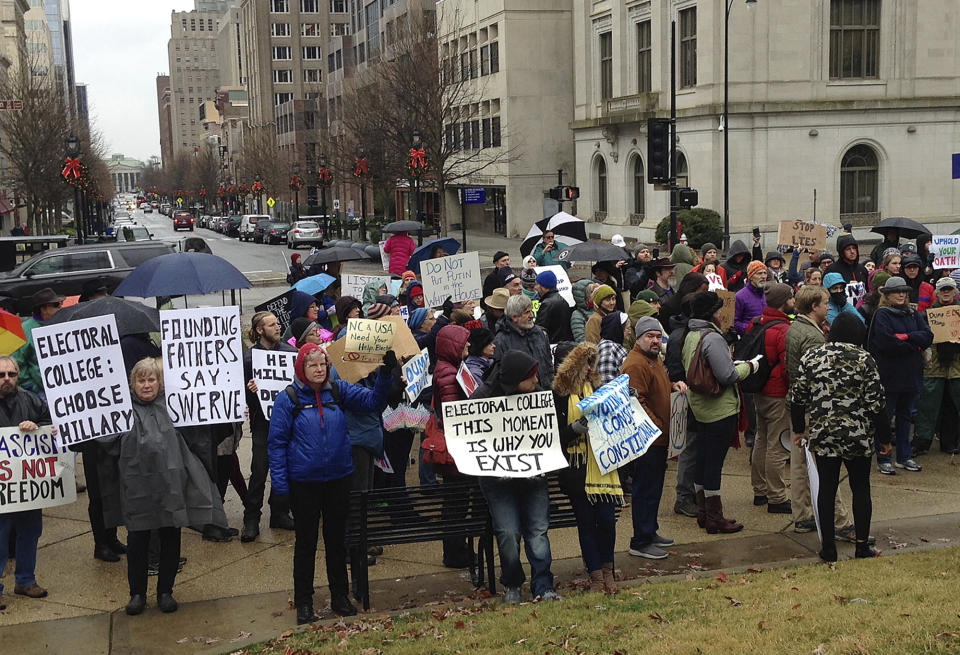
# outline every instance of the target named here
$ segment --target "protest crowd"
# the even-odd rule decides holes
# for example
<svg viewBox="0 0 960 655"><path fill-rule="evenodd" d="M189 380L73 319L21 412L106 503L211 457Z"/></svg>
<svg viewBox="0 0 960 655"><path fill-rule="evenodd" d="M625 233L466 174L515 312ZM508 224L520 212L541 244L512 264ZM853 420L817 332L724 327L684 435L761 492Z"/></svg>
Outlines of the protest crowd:
<svg viewBox="0 0 960 655"><path fill-rule="evenodd" d="M355 615L347 566L374 565L383 547L362 551L346 542L352 494L383 488L403 489L414 476L421 487L476 484L490 509L506 604L523 600L522 543L529 566L529 591L534 600L559 599L551 569L549 480L556 479L573 508L589 589L616 594L615 552L653 560L667 558L673 541L657 523L669 458L676 458L677 482L665 500L709 534L740 532L751 520L725 511L721 478L730 449L749 448L755 510L790 516L796 533L820 531L822 560L838 560L837 540L854 544L855 557L872 557L870 475L920 475L923 458L957 453L960 411L959 268L945 265L932 235L888 226L873 251L864 254L849 228L818 239L802 248L781 237L778 248L764 253L757 230L751 248L737 239L723 254L716 244L676 244L668 257L641 243L630 252L619 234L594 259L576 258L575 249L593 242L566 243L548 228L518 266L506 252L496 252L484 277L476 251L450 255L442 251L410 268L413 241L403 232L386 241L390 268L380 277L336 275L316 294L291 289L281 311L258 311L242 324L238 307L166 310L155 333L122 331L112 316L56 323L64 299L49 288L36 293L23 347L0 358L0 572L15 557L14 594L43 598L37 549L43 508L75 500L72 464L78 452L84 466L95 559L127 563L131 616L147 607L148 576L156 576L156 607L175 612L174 579L187 560L180 553L181 528L196 529L210 542L257 541L265 507L270 527L295 532L292 574L298 624L315 621L313 582L321 533L332 611L342 616ZM472 569L477 557L469 538L443 539L443 566ZM244 505L242 526L229 526L222 503L231 486ZM246 422L252 451L250 470L242 470L237 455ZM616 522L632 521L630 544L616 544ZM84 301L97 303L106 290L91 288ZM842 470L848 473L850 496L838 489ZM0 584L0 609L10 600ZM406 475L413 456L417 475Z"/></svg>

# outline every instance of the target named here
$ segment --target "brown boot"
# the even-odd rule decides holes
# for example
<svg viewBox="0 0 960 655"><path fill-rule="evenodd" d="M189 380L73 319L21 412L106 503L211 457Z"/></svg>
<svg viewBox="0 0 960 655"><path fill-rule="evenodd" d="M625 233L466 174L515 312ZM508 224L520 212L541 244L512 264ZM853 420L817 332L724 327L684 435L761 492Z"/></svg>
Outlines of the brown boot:
<svg viewBox="0 0 960 655"><path fill-rule="evenodd" d="M705 528L709 534L724 533L734 533L742 530L744 526L740 523L732 519L728 519L723 516L723 512L722 501L720 496L705 497L706 505L706 515Z"/></svg>
<svg viewBox="0 0 960 655"><path fill-rule="evenodd" d="M701 490L696 493L697 513L697 523L700 528L705 528L706 512L705 495L703 490Z"/></svg>
<svg viewBox="0 0 960 655"><path fill-rule="evenodd" d="M605 593L612 594L617 593L618 589L615 581L614 568L614 564L611 562L607 562L602 565L602 573L603 589Z"/></svg>
<svg viewBox="0 0 960 655"><path fill-rule="evenodd" d="M590 578L589 589L590 592L604 592L604 572L600 570L596 570L589 573Z"/></svg>

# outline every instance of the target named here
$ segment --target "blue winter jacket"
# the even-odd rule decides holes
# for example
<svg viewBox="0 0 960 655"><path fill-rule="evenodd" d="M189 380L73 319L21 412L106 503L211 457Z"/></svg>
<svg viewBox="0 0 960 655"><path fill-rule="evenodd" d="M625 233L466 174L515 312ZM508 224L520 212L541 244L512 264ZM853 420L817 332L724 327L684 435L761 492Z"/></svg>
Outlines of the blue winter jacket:
<svg viewBox="0 0 960 655"><path fill-rule="evenodd" d="M889 307L879 307L874 314L868 337L868 350L875 358L882 384L886 393L917 393L921 390L923 379L924 356L923 351L931 345L933 338L932 332L921 315L914 310ZM897 339L896 334L906 334L906 340Z"/></svg>
<svg viewBox="0 0 960 655"><path fill-rule="evenodd" d="M275 495L289 494L291 481L298 482L329 481L347 477L353 473L352 454L345 413L340 407L334 405L330 384L339 384L341 406L350 407L357 411L376 412L384 406L392 383L392 376L380 371L373 390L338 379L329 381L319 394L323 405L323 420L316 406L316 393L298 380L294 383L302 410L294 422L293 417L294 405L286 393L280 393L276 398L271 417L268 441L268 451L272 488Z"/></svg>
<svg viewBox="0 0 960 655"><path fill-rule="evenodd" d="M382 414L388 402L387 395L383 395L382 401L373 412L364 410L352 411L352 405L347 403L345 412L348 437L352 446L361 447L377 456L383 455L383 435ZM369 376L359 381L356 386L368 389L375 389L380 375L376 373L371 373Z"/></svg>

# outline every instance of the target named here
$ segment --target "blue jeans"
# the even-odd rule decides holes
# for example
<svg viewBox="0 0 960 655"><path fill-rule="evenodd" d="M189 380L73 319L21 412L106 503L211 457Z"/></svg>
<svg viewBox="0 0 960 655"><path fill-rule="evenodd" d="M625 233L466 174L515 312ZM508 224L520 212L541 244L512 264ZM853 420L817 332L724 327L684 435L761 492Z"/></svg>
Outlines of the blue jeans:
<svg viewBox="0 0 960 655"><path fill-rule="evenodd" d="M551 567L552 559L549 540L547 534L549 523L549 498L546 478L506 479L480 477L480 486L489 507L494 531L497 539L502 571L500 582L506 587L520 587L525 579L520 560L520 540L523 536L525 550L531 569L531 593L536 597L554 589Z"/></svg>
<svg viewBox="0 0 960 655"><path fill-rule="evenodd" d="M897 462L902 463L912 458L912 452L910 440L911 415L918 394L911 392L887 392L886 399L888 416L894 421L894 431ZM891 461L890 456L882 456L878 454L878 463Z"/></svg>
<svg viewBox="0 0 960 655"><path fill-rule="evenodd" d="M591 504L584 490L581 488L576 491L568 494L576 518L579 541L583 558L588 571L600 571L604 563L613 562L616 537L616 513L613 503L601 501Z"/></svg>
<svg viewBox="0 0 960 655"><path fill-rule="evenodd" d="M633 483L631 507L634 533L630 544L630 548L641 548L652 543L659 527L657 519L667 465L667 447L651 445L645 454L634 461Z"/></svg>
<svg viewBox="0 0 960 655"><path fill-rule="evenodd" d="M42 531L42 509L36 509L12 513L0 514L0 573L5 569L9 556L9 539L11 528L16 530L16 552L15 585L20 586L27 586L36 583L35 574L38 541ZM3 586L0 582L0 595L3 591Z"/></svg>

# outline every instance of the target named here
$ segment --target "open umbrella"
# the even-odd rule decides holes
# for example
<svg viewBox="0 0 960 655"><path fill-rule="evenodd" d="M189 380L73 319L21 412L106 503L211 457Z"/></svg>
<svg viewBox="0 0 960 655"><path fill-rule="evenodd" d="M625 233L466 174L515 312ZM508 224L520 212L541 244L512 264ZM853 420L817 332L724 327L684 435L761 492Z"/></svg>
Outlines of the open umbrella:
<svg viewBox="0 0 960 655"><path fill-rule="evenodd" d="M931 234L930 230L920 223L904 217L890 217L883 220L871 229L871 232L883 234L889 229L898 229L900 237L907 238L916 238L923 234Z"/></svg>
<svg viewBox="0 0 960 655"><path fill-rule="evenodd" d="M113 292L113 296L131 296L145 298L163 296L173 296L193 294L203 294L230 289L246 289L252 286L249 280L232 264L219 256L196 252L181 252L151 258L134 269Z"/></svg>
<svg viewBox="0 0 960 655"><path fill-rule="evenodd" d="M446 237L440 239L432 240L417 248L411 255L407 265L407 269L419 275L421 262L430 258L431 252L438 246L443 247L444 251L449 255L454 254L459 250L460 244L457 240L450 237Z"/></svg>
<svg viewBox="0 0 960 655"><path fill-rule="evenodd" d="M0 309L0 354L11 354L27 343L26 342L25 334L21 322L17 316L4 310Z"/></svg>
<svg viewBox="0 0 960 655"><path fill-rule="evenodd" d="M401 232L411 232L428 231L432 229L418 221L408 220L400 220L389 223L382 228L382 232L396 233Z"/></svg>
<svg viewBox="0 0 960 655"><path fill-rule="evenodd" d="M531 228L520 247L520 251L523 257L529 256L541 241L543 233L549 229L554 231L557 243L568 246L587 241L585 229L585 222L565 212L561 211L551 217L536 222Z"/></svg>
<svg viewBox="0 0 960 655"><path fill-rule="evenodd" d="M55 324L101 316L111 315L115 317L119 335L142 334L150 332L159 331L160 327L159 311L141 303L110 296L106 296L95 300L82 303L60 310L49 320L49 324Z"/></svg>
<svg viewBox="0 0 960 655"><path fill-rule="evenodd" d="M625 259L625 252L623 248L611 244L607 242L585 241L585 242L573 245L563 249L558 256L559 261L595 262L604 261L616 261Z"/></svg>
<svg viewBox="0 0 960 655"><path fill-rule="evenodd" d="M327 289L336 278L326 273L320 273L302 279L295 283L291 288L304 292L310 295L315 295Z"/></svg>
<svg viewBox="0 0 960 655"><path fill-rule="evenodd" d="M338 246L320 249L307 257L303 264L307 268L317 264L327 264L337 262L360 260L368 259L368 255L362 251L349 247Z"/></svg>

